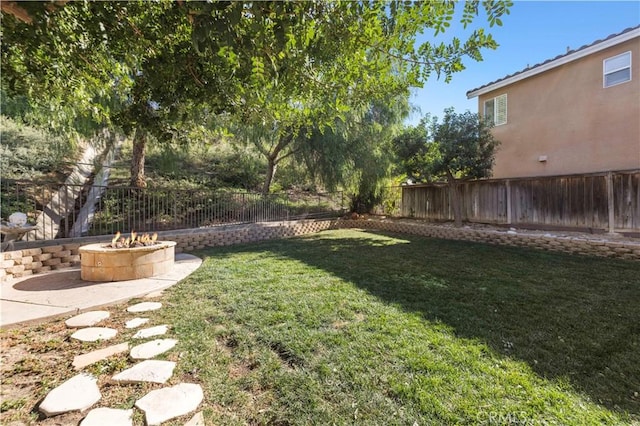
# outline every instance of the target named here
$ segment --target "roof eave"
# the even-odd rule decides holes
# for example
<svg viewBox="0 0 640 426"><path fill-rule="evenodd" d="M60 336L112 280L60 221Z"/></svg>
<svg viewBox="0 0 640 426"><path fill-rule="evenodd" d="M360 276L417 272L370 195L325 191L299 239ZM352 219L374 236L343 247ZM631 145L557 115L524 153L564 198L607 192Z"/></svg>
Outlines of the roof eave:
<svg viewBox="0 0 640 426"><path fill-rule="evenodd" d="M526 70L492 84L467 92L467 100L498 89L552 69L581 58L622 43L640 36L640 27L612 38L561 57L557 59Z"/></svg>

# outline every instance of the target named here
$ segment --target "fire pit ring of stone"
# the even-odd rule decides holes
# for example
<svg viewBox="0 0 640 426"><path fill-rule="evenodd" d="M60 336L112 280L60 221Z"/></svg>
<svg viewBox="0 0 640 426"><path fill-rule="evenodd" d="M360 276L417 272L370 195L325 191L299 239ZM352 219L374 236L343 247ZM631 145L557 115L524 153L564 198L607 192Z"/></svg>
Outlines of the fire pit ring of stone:
<svg viewBox="0 0 640 426"><path fill-rule="evenodd" d="M103 243L89 244L79 248L81 259L81 280L96 282L123 281L151 277L164 274L170 272L174 263L176 241L156 241L153 245L137 247L121 248L112 248Z"/></svg>

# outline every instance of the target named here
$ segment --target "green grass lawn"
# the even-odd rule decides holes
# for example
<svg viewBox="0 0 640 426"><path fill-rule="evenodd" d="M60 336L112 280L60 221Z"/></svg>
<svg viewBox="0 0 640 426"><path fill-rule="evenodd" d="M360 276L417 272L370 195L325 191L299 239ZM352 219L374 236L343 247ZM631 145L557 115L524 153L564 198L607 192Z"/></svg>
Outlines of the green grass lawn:
<svg viewBox="0 0 640 426"><path fill-rule="evenodd" d="M575 256L532 250L343 229L298 238L200 251L206 261L198 271L168 292L168 309L159 313L174 325L173 333L179 338L181 379L201 383L205 391L205 414L215 424L400 424L404 425L457 424L631 424L640 422L640 263Z"/></svg>

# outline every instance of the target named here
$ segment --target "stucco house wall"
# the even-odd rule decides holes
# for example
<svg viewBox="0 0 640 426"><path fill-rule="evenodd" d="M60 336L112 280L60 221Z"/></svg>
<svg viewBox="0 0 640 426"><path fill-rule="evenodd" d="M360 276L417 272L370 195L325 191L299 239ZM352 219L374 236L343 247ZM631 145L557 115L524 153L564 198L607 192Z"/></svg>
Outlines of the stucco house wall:
<svg viewBox="0 0 640 426"><path fill-rule="evenodd" d="M469 92L468 97L478 96L478 111L483 116L485 101L507 94L507 119L505 124L496 125L491 132L502 143L496 155L493 177L501 178L541 176L589 173L613 170L640 169L640 27L639 27L562 56ZM603 60L631 51L631 80L605 88L603 82Z"/></svg>

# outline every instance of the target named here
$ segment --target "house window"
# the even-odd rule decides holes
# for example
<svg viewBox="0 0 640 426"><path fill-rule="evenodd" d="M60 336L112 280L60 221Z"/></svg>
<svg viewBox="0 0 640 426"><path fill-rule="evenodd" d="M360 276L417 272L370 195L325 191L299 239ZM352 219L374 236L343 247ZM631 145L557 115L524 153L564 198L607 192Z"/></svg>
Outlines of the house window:
<svg viewBox="0 0 640 426"><path fill-rule="evenodd" d="M626 82L631 80L631 51L603 60L603 70L604 74L603 79L603 83L605 88Z"/></svg>
<svg viewBox="0 0 640 426"><path fill-rule="evenodd" d="M496 126L502 125L507 123L507 94L504 94L497 97L491 99L484 102L484 116L487 121L492 124Z"/></svg>

